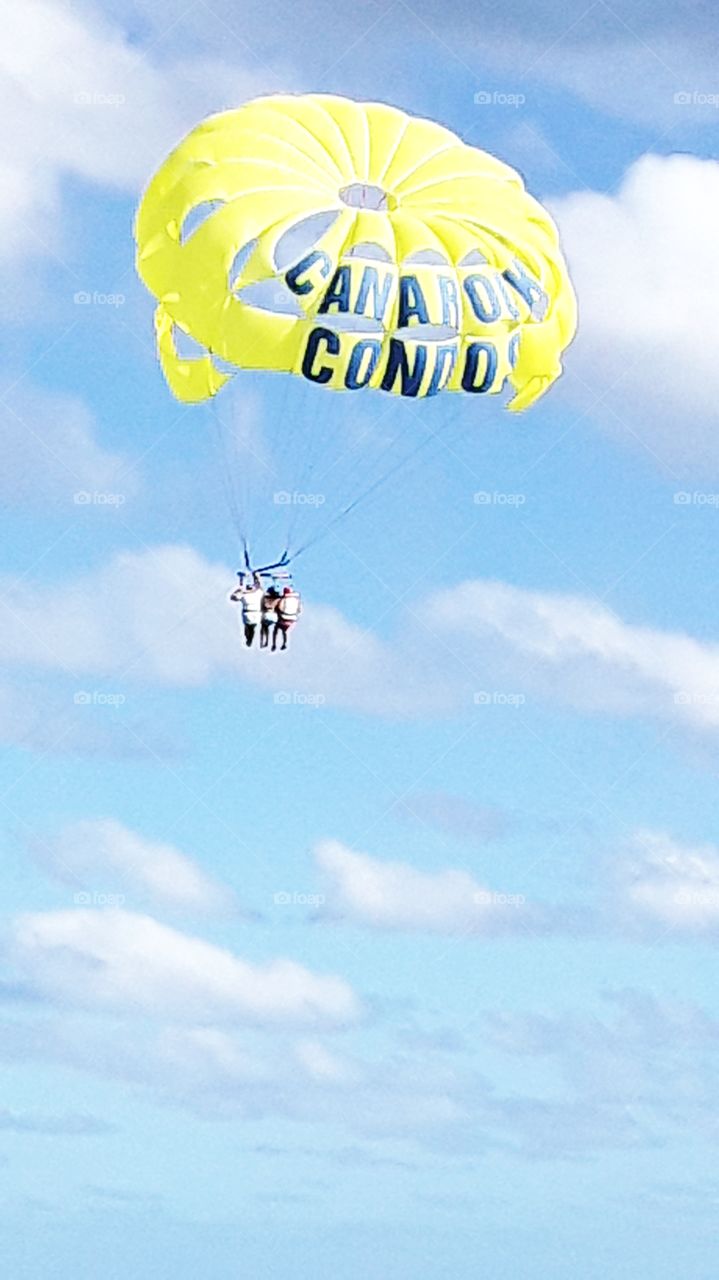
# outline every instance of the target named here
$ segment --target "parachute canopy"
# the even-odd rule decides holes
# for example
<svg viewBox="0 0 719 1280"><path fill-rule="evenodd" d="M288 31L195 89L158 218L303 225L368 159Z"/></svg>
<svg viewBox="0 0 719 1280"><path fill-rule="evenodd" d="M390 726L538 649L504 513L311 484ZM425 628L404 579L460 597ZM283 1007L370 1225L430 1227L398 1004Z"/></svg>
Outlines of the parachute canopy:
<svg viewBox="0 0 719 1280"><path fill-rule="evenodd" d="M495 394L508 383L515 391L509 407L518 410L534 402L561 372L560 356L576 330L575 298L551 217L525 189L518 173L488 153L466 145L449 129L380 103L360 103L329 95L263 97L204 121L177 146L155 175L142 200L136 219L137 262L140 275L157 299L156 326L158 353L169 386L181 401L201 401L216 394L236 368L285 371L331 389L373 388L408 397L430 397L443 390ZM197 345L191 356L180 349L187 336Z"/></svg>

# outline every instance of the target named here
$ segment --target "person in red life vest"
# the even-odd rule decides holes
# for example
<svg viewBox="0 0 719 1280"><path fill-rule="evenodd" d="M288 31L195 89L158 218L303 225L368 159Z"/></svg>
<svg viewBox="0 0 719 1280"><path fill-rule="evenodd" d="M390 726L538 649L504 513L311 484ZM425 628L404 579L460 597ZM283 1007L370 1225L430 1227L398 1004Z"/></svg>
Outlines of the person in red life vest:
<svg viewBox="0 0 719 1280"><path fill-rule="evenodd" d="M230 595L230 601L241 604L245 642L247 647L251 647L257 627L261 623L262 613L263 589L259 577L255 574L253 578L245 582L242 577L240 584Z"/></svg>
<svg viewBox="0 0 719 1280"><path fill-rule="evenodd" d="M276 651L278 638L281 639L281 650L287 649L289 632L301 614L302 608L300 594L290 586L286 586L279 598L276 605L277 620L275 626L273 635L272 650Z"/></svg>
<svg viewBox="0 0 719 1280"><path fill-rule="evenodd" d="M270 630L277 624L277 605L280 598L279 592L275 586L270 586L264 593L262 601L262 611L260 635L260 648L266 648L269 642Z"/></svg>

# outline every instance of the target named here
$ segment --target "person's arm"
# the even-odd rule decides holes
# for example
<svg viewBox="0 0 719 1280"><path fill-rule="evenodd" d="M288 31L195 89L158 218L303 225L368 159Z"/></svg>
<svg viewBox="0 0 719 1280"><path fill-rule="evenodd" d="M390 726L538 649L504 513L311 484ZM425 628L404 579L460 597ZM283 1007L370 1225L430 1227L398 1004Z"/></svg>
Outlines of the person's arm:
<svg viewBox="0 0 719 1280"><path fill-rule="evenodd" d="M238 602L241 600L244 590L242 587L237 587L230 593L229 600L232 602Z"/></svg>

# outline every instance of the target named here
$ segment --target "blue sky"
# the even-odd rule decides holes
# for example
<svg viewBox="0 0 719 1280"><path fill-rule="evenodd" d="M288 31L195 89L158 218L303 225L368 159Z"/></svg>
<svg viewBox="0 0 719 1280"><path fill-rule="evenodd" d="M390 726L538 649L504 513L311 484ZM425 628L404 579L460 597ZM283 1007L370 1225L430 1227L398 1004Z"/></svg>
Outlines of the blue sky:
<svg viewBox="0 0 719 1280"><path fill-rule="evenodd" d="M714 586L719 495L716 222L716 33L702 5L488 5L409 0L259 4L30 0L7 13L0 86L8 128L0 152L3 498L0 664L2 950L0 954L0 1175L4 1273L12 1280L345 1276L599 1278L713 1280L716 1226L719 861L714 795L719 764L719 647ZM364 431L432 432L429 447L298 562L306 613L282 658L244 652L227 597L238 555L208 410L181 411L165 388L152 347L152 301L133 273L132 216L143 185L170 146L205 114L275 90L338 92L427 114L515 165L556 217L577 290L581 324L561 381L524 417L448 397L412 407L313 395L301 384L248 374L217 406L226 429L237 415L291 476L310 435L324 446L326 511L358 480L343 442ZM323 507L299 513L311 536Z"/></svg>

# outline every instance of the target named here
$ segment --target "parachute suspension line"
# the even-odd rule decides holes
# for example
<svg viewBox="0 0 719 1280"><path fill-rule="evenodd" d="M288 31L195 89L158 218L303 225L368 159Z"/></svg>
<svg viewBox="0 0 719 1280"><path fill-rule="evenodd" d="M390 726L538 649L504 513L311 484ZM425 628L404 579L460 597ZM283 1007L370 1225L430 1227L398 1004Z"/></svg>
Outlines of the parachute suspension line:
<svg viewBox="0 0 719 1280"><path fill-rule="evenodd" d="M354 486L352 497L347 493L339 511L330 517L328 521L318 533L306 541L298 550L294 551L292 540L288 538L288 549L291 559L324 536L324 530L332 526L357 506L371 493L394 474L417 453L426 441L420 441L419 445L406 457L400 460L385 473L381 472L376 478L377 464L371 468L376 477L363 487L360 481L360 491L358 495ZM321 422L326 426L321 414L316 414L315 419L314 435L320 442L320 448L311 459L309 470L311 474L319 462L322 450L321 446L326 443L319 428ZM401 429L393 432L378 457L379 465L396 446L402 434ZM342 462L346 451L343 451L332 459L329 466L321 471L318 478L322 483ZM323 390L321 402L328 405L327 416L329 419L329 408L336 397L329 396ZM366 439L376 423L367 425L360 438L360 442ZM390 409L387 405L377 421L383 423Z"/></svg>
<svg viewBox="0 0 719 1280"><path fill-rule="evenodd" d="M409 454L399 460L387 471L378 477L342 508L318 532L290 554L288 563L294 562L298 557L322 540L330 533L333 527L378 490L390 479L411 462L431 443L442 443L437 432L429 432L415 447Z"/></svg>
<svg viewBox="0 0 719 1280"><path fill-rule="evenodd" d="M277 562L258 568L255 572L258 576L269 575L275 570L287 568L290 563L291 558L286 550Z"/></svg>
<svg viewBox="0 0 719 1280"><path fill-rule="evenodd" d="M303 438L301 416L293 408L293 379L283 374L265 373L265 383L248 382L260 398L260 426L256 449L249 438L242 441L243 456L230 458L229 475L236 480L235 487L240 496L244 516L245 546L251 540L255 555L268 555L264 545L270 540L271 550L278 559L277 545L282 546L282 563L288 554L291 537L287 525L302 514L302 506L294 502L294 490L304 487L295 477L283 475L282 461L298 450ZM226 403L233 404L240 390L241 377L236 379Z"/></svg>
<svg viewBox="0 0 719 1280"><path fill-rule="evenodd" d="M233 482L233 460L224 431L222 419L214 396L208 401L215 430L215 436L223 485L228 508L235 530L242 559L245 569L250 570L251 566L246 514Z"/></svg>
<svg viewBox="0 0 719 1280"><path fill-rule="evenodd" d="M299 447L300 433L297 423L300 414L292 402L291 391L291 380L283 377L282 382L278 382L277 401L275 412L282 429L281 443L278 447L279 455L284 459L292 457L293 449ZM295 500L297 495L291 489L279 491L287 499L288 513L286 520L279 522L280 526L277 531L283 548L278 560L266 568L269 570L285 567L288 562L289 550L294 534L294 528L302 510ZM292 476L293 488L304 489L302 475L296 477ZM280 477L284 483L285 476L282 472ZM278 494L272 500L277 503Z"/></svg>
<svg viewBox="0 0 719 1280"><path fill-rule="evenodd" d="M340 486L342 482L343 462L346 467L345 456L352 462L352 476L359 470L359 478L356 484L351 485L351 492L347 493L347 485L343 486L346 494L343 501L340 488L339 511L330 517L331 524L362 502L367 492L374 490L384 474L380 469L377 482L377 469L388 453L391 453L400 440L412 430L412 422L407 421L403 426L393 433L379 454L379 460L370 466L370 474L375 476L375 480L368 480L364 486L362 482L362 460L355 464L352 459L352 449L357 449L357 444L364 445L377 425L383 425L390 408L386 406L385 411L366 425L360 436L343 451L331 458L330 465L320 470L319 483L326 483L330 475L339 467L340 475ZM399 465L395 465L388 474L394 474L402 463L401 459ZM334 398L323 393L326 402ZM318 453L312 466L313 468L319 460Z"/></svg>
<svg viewBox="0 0 719 1280"><path fill-rule="evenodd" d="M298 470L295 484L300 493L294 496L300 498L292 503L286 529L283 556L289 556L294 543L299 523L303 514L302 502L308 496L307 492L320 461L324 459L328 451L328 443L334 422L335 411L337 407L333 397L325 391L312 387L309 391L314 392L314 404L310 401L312 412L312 427L302 466Z"/></svg>

